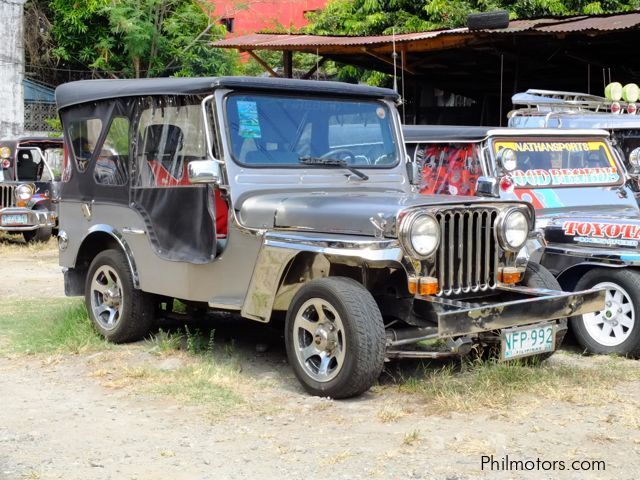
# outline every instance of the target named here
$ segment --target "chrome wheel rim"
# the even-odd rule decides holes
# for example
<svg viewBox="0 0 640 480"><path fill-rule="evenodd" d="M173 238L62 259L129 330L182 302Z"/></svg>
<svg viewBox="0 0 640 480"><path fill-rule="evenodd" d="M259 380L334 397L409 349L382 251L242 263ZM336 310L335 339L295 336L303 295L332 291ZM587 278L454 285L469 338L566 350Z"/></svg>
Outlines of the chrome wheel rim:
<svg viewBox="0 0 640 480"><path fill-rule="evenodd" d="M107 265L102 265L96 271L93 276L90 289L91 307L93 313L93 317L100 327L106 330L113 330L121 319L123 307L121 281L115 269Z"/></svg>
<svg viewBox="0 0 640 480"><path fill-rule="evenodd" d="M338 313L332 305L324 299L312 298L304 303L296 314L293 326L293 345L298 363L303 368L306 375L318 382L328 382L337 376L342 368L344 362L347 343L343 323Z"/></svg>
<svg viewBox="0 0 640 480"><path fill-rule="evenodd" d="M601 288L606 290L605 303L605 310L582 315L582 320L588 333L595 341L604 346L614 347L619 345L629 338L635 326L635 313L632 301L627 291L617 284L609 282L601 282L591 288Z"/></svg>

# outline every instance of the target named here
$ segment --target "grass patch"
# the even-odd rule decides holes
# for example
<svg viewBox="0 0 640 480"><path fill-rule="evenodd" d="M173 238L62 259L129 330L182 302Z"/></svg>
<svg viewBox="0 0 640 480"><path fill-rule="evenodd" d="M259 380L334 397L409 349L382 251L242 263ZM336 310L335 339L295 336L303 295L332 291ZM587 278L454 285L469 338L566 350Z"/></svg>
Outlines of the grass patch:
<svg viewBox="0 0 640 480"><path fill-rule="evenodd" d="M588 404L606 403L614 394L611 389L620 382L640 380L640 371L633 362L620 358L610 357L594 366L586 367L559 364L555 362L545 362L539 365L529 365L517 362L505 363L494 361L469 361L434 369L424 364L422 371L403 379L398 387L401 391L417 395L428 404L432 413L440 413L454 411L472 411L481 408L501 409L510 405L517 396L529 394L536 397Z"/></svg>
<svg viewBox="0 0 640 480"><path fill-rule="evenodd" d="M146 341L150 349L149 348L150 353L161 355L166 355L180 350L182 345L183 337L182 332L173 332L160 328L157 333L148 338Z"/></svg>
<svg viewBox="0 0 640 480"><path fill-rule="evenodd" d="M0 330L8 337L8 341L2 342L2 348L13 352L30 354L41 353L66 352L79 353L100 348L107 348L108 344L96 333L91 324L84 304L76 299L49 299L37 301L27 301L23 300L7 301L0 303Z"/></svg>
<svg viewBox="0 0 640 480"><path fill-rule="evenodd" d="M57 241L55 237L52 237L48 242L33 242L28 244L24 242L22 235L11 235L4 233L0 233L0 256L10 255L31 256L31 255L44 253L57 255Z"/></svg>
<svg viewBox="0 0 640 480"><path fill-rule="evenodd" d="M244 399L236 390L236 386L242 384L238 371L230 365L222 364L216 362L204 360L196 364L183 367L171 372L152 371L148 390L152 393L171 396L180 402L197 405L203 405L211 409L213 414L221 414L232 408L244 403Z"/></svg>

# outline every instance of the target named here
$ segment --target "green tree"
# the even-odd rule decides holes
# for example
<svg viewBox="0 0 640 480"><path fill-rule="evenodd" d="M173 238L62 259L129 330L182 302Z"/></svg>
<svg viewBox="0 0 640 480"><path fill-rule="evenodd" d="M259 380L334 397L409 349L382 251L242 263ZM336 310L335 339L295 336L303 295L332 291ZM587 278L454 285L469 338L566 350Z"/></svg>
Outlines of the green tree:
<svg viewBox="0 0 640 480"><path fill-rule="evenodd" d="M135 77L221 75L233 74L236 70L237 57L233 52L209 48L210 42L223 37L225 33L224 27L215 22L212 15L213 4L204 0L62 0L32 0L27 6L27 16L30 10L37 10L40 16L46 16L50 30L39 33L47 38L46 46L51 49L49 55L32 55L32 57L47 58L57 69L86 70L98 77L125 78Z"/></svg>
<svg viewBox="0 0 640 480"><path fill-rule="evenodd" d="M558 16L580 14L598 14L628 11L640 8L640 0L605 0L599 1L577 0L350 0L331 0L325 8L309 15L310 23L306 29L308 33L330 35L369 35L399 33L405 33L464 26L468 14L499 9L508 10L512 19L537 17L549 15Z"/></svg>
<svg viewBox="0 0 640 480"><path fill-rule="evenodd" d="M331 0L323 10L309 14L310 24L303 30L307 33L325 35L363 35L396 34L460 27L466 24L467 14L502 9L509 11L511 19L582 14L596 14L622 12L640 8L640 0L603 0L599 1L581 0ZM344 80L357 80L376 85L388 85L390 76L377 72L365 71L351 66L344 66L338 69L338 76Z"/></svg>

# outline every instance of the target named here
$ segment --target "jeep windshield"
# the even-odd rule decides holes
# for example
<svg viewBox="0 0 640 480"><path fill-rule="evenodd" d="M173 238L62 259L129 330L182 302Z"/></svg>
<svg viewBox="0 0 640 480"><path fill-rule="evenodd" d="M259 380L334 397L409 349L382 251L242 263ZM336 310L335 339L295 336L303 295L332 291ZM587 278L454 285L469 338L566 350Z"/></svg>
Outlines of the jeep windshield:
<svg viewBox="0 0 640 480"><path fill-rule="evenodd" d="M623 183L623 176L608 144L602 140L594 140L558 138L515 139L506 138L492 140L492 149L495 155L502 149L510 149L514 151L516 156L516 168L510 173L515 188L543 188L589 186L606 186L619 185Z"/></svg>
<svg viewBox="0 0 640 480"><path fill-rule="evenodd" d="M308 168L312 162L317 167L337 168L341 166L363 168L391 168L397 164L399 155L390 112L385 103L368 100L319 99L306 97L288 97L273 95L256 95L234 94L227 99L226 111L233 156L239 164L251 167L279 167Z"/></svg>

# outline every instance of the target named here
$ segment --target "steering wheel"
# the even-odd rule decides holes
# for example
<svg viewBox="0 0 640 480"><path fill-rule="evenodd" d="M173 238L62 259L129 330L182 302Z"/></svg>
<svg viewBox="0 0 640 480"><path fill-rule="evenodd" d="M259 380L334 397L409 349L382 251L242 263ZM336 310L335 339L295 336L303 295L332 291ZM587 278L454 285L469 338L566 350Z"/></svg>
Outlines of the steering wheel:
<svg viewBox="0 0 640 480"><path fill-rule="evenodd" d="M383 154L376 158L374 162L373 161L374 165L384 165L387 160L389 156L388 154Z"/></svg>
<svg viewBox="0 0 640 480"><path fill-rule="evenodd" d="M329 158L337 158L343 160L350 159L352 164L356 164L356 157L354 153L350 150L346 148L337 148L324 153L320 158L324 159Z"/></svg>

